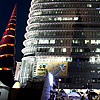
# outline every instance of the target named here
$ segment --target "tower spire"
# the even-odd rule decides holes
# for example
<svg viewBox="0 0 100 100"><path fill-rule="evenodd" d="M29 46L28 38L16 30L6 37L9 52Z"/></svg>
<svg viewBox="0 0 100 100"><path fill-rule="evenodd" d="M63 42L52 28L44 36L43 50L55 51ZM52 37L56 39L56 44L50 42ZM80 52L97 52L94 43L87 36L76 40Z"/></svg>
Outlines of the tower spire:
<svg viewBox="0 0 100 100"><path fill-rule="evenodd" d="M14 58L15 50L14 46L15 42L15 35L16 31L15 33L16 27L16 4L13 10L9 21L4 33L3 32L2 38L0 42L0 66L1 70L3 68L12 68L14 65Z"/></svg>
<svg viewBox="0 0 100 100"><path fill-rule="evenodd" d="M16 24L16 4L13 10L10 18L7 26L4 33L3 32L2 38L0 42L0 45L6 43L10 43L12 41L11 38L8 42L8 40L10 36L14 36L15 38L15 34ZM14 42L15 41L13 41L13 42Z"/></svg>
<svg viewBox="0 0 100 100"><path fill-rule="evenodd" d="M15 53L15 46L14 48L15 40L15 35L16 31L15 33L16 27L16 4L13 10L9 21L4 33L3 32L2 38L0 42L0 81L1 81L6 85L12 87L12 86L14 83L14 79L12 70L15 64L14 65L15 61L14 57Z"/></svg>

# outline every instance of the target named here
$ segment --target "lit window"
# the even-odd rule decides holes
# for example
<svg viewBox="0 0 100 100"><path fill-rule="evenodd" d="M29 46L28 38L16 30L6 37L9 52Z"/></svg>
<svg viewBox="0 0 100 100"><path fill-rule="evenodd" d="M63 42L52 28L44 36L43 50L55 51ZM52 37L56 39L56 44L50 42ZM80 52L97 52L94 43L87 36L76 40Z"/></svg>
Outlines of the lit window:
<svg viewBox="0 0 100 100"><path fill-rule="evenodd" d="M95 40L91 40L91 44L95 44Z"/></svg>
<svg viewBox="0 0 100 100"><path fill-rule="evenodd" d="M91 4L87 4L87 7L92 7L92 5Z"/></svg>
<svg viewBox="0 0 100 100"><path fill-rule="evenodd" d="M31 44L37 44L37 41L35 39L34 42L33 40Z"/></svg>
<svg viewBox="0 0 100 100"><path fill-rule="evenodd" d="M80 41L78 40L73 40L73 43L78 44L76 43L80 43Z"/></svg>
<svg viewBox="0 0 100 100"><path fill-rule="evenodd" d="M42 44L43 42L43 40L39 40L39 44Z"/></svg>
<svg viewBox="0 0 100 100"><path fill-rule="evenodd" d="M95 78L93 78L91 79L92 83L96 83L97 81L97 79Z"/></svg>
<svg viewBox="0 0 100 100"><path fill-rule="evenodd" d="M100 73L100 70L99 70L96 72Z"/></svg>
<svg viewBox="0 0 100 100"><path fill-rule="evenodd" d="M80 49L79 52L83 52L83 49Z"/></svg>
<svg viewBox="0 0 100 100"><path fill-rule="evenodd" d="M89 40L85 40L85 44L88 44L89 42Z"/></svg>
<svg viewBox="0 0 100 100"><path fill-rule="evenodd" d="M49 44L49 40L39 40L39 44Z"/></svg>
<svg viewBox="0 0 100 100"><path fill-rule="evenodd" d="M52 20L52 18L49 18L49 20Z"/></svg>
<svg viewBox="0 0 100 100"><path fill-rule="evenodd" d="M66 17L64 18L62 19L64 20L72 20L72 17Z"/></svg>
<svg viewBox="0 0 100 100"><path fill-rule="evenodd" d="M41 15L43 13L41 12L36 12L32 15Z"/></svg>
<svg viewBox="0 0 100 100"><path fill-rule="evenodd" d="M95 70L91 70L91 73L95 73Z"/></svg>
<svg viewBox="0 0 100 100"><path fill-rule="evenodd" d="M46 44L49 44L49 40L44 40L45 45Z"/></svg>
<svg viewBox="0 0 100 100"><path fill-rule="evenodd" d="M74 17L74 20L78 20L78 17Z"/></svg>
<svg viewBox="0 0 100 100"><path fill-rule="evenodd" d="M63 52L66 52L66 48L63 48Z"/></svg>
<svg viewBox="0 0 100 100"><path fill-rule="evenodd" d="M50 40L50 44L55 44L55 40Z"/></svg>
<svg viewBox="0 0 100 100"><path fill-rule="evenodd" d="M49 51L50 52L54 52L54 48L50 48Z"/></svg>
<svg viewBox="0 0 100 100"><path fill-rule="evenodd" d="M95 60L95 57L93 56L94 57L90 57L90 62L93 62L94 64Z"/></svg>
<svg viewBox="0 0 100 100"><path fill-rule="evenodd" d="M62 17L58 17L57 19L61 21L62 19Z"/></svg>
<svg viewBox="0 0 100 100"><path fill-rule="evenodd" d="M57 14L59 12L56 11L55 13Z"/></svg>
<svg viewBox="0 0 100 100"><path fill-rule="evenodd" d="M96 44L100 44L100 40L96 40Z"/></svg>
<svg viewBox="0 0 100 100"><path fill-rule="evenodd" d="M59 42L63 43L63 40L62 40Z"/></svg>
<svg viewBox="0 0 100 100"><path fill-rule="evenodd" d="M100 52L100 48L96 48L95 52Z"/></svg>
<svg viewBox="0 0 100 100"><path fill-rule="evenodd" d="M97 57L94 56L90 57L90 58L89 62L94 63L100 63L100 57ZM99 69L98 67L97 69Z"/></svg>
<svg viewBox="0 0 100 100"><path fill-rule="evenodd" d="M100 15L100 10L99 13Z"/></svg>
<svg viewBox="0 0 100 100"><path fill-rule="evenodd" d="M54 18L54 21L57 21L57 18Z"/></svg>

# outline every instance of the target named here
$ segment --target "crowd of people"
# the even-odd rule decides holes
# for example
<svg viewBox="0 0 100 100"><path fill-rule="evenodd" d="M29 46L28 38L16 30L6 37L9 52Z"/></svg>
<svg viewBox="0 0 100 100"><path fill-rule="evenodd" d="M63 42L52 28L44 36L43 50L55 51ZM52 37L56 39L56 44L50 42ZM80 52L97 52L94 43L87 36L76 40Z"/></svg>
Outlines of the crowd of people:
<svg viewBox="0 0 100 100"><path fill-rule="evenodd" d="M51 95L51 99L48 100L100 100L100 95L93 91L90 91L90 90L85 93L81 92L71 91L68 95L62 88L61 90L56 92ZM55 95L56 95L56 96L55 97Z"/></svg>

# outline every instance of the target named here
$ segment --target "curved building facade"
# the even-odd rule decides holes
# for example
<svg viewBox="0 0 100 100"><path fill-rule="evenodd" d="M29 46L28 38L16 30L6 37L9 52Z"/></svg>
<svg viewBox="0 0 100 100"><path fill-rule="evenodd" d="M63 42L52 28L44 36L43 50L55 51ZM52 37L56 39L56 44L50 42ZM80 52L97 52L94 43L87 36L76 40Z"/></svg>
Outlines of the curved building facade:
<svg viewBox="0 0 100 100"><path fill-rule="evenodd" d="M98 84L100 83L100 74L99 76L100 70L100 66L99 68L100 62L100 4L99 0L32 0L30 9L29 18L27 22L28 26L26 28L25 38L26 40L22 44L26 47L22 49L22 54L23 52L24 56L22 59L22 65L21 74L20 78L22 83L29 78L35 76L37 72L37 66L44 66L48 65L49 66L46 62L67 62L68 66L67 75L58 75L61 80L61 86L64 88L87 88L87 84L88 84L93 88L98 88ZM56 70L61 69L60 68L60 67L57 69L56 67ZM58 78L57 81L59 80Z"/></svg>

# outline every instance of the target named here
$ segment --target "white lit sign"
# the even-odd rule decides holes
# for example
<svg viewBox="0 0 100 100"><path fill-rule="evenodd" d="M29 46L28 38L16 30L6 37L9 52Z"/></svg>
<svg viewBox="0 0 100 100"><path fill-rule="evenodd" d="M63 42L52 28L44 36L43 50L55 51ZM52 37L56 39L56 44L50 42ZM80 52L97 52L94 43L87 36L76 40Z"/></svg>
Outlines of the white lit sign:
<svg viewBox="0 0 100 100"><path fill-rule="evenodd" d="M53 76L50 72L49 74L49 78L50 86L53 86Z"/></svg>

